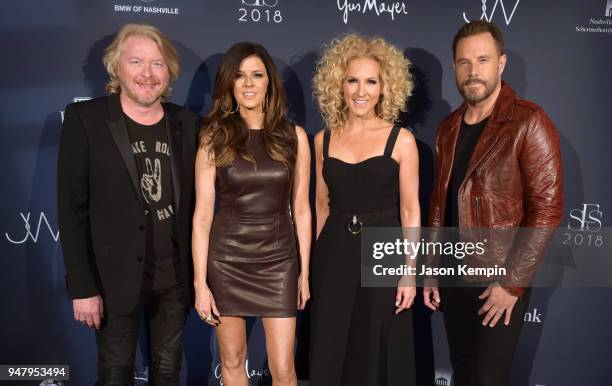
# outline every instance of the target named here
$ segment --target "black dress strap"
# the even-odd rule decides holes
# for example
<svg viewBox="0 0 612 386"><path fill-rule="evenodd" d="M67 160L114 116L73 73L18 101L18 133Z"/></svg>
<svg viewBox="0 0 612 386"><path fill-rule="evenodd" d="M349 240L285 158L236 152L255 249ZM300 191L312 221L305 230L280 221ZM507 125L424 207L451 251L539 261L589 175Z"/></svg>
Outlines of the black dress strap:
<svg viewBox="0 0 612 386"><path fill-rule="evenodd" d="M323 146L323 159L328 158L329 149L330 135L330 130L326 129L324 129Z"/></svg>
<svg viewBox="0 0 612 386"><path fill-rule="evenodd" d="M384 153L384 155L390 157L392 154L395 144L397 138L400 130L400 127L396 125L392 129L389 135L386 145Z"/></svg>

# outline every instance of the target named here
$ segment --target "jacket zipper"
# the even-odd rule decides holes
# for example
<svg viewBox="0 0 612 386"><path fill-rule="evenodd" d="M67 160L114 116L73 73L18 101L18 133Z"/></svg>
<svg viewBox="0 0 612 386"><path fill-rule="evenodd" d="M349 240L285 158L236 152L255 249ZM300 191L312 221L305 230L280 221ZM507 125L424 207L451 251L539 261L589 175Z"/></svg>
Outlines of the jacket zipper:
<svg viewBox="0 0 612 386"><path fill-rule="evenodd" d="M482 241L481 226L481 212L480 197L475 197L476 209L476 223L478 230L478 235L479 241Z"/></svg>
<svg viewBox="0 0 612 386"><path fill-rule="evenodd" d="M440 173L438 185L438 200L442 200L443 198L441 193L442 191L442 185L446 182L442 181L442 174L444 171L444 164L445 158L446 157L442 156L442 164L440 169ZM442 213L440 206L438 205L437 209L438 211L437 215L438 219L439 225L442 224L443 221L440 213ZM445 196L444 199L445 206L447 205L446 198Z"/></svg>

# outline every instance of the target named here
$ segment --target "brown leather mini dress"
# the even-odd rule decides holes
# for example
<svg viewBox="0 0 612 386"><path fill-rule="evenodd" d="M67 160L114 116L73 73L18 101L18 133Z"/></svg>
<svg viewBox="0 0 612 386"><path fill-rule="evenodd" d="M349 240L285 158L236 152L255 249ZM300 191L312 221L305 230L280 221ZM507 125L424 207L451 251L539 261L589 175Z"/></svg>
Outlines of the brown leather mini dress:
<svg viewBox="0 0 612 386"><path fill-rule="evenodd" d="M282 163L271 159L265 151L263 139L263 130L250 130L250 138L247 147L257 162L257 171L250 162L238 155L230 166L216 168L216 182L218 209L213 221L210 237L207 270L207 281L221 315L228 316L295 317L297 307L297 254L293 223L290 214L290 204L292 176Z"/></svg>

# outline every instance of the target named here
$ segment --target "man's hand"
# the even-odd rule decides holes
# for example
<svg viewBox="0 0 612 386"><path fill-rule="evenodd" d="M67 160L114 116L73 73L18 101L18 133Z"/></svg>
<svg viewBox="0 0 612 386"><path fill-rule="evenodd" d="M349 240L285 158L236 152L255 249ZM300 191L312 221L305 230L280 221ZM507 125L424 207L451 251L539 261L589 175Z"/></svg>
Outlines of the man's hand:
<svg viewBox="0 0 612 386"><path fill-rule="evenodd" d="M511 318L512 310L518 299L518 297L512 295L505 290L496 283L495 283L488 286L486 290L479 296L479 300L488 299L478 312L478 315L486 314L482 322L483 326L489 325L490 327L494 327L503 314L505 313L504 325L509 325Z"/></svg>
<svg viewBox="0 0 612 386"><path fill-rule="evenodd" d="M423 294L424 304L429 308L435 312L440 306L441 300L439 292L438 287L431 287L425 286L427 287L423 287Z"/></svg>
<svg viewBox="0 0 612 386"><path fill-rule="evenodd" d="M75 320L89 327L100 329L104 313L103 310L103 301L100 295L97 295L93 297L81 299L73 299L73 311Z"/></svg>

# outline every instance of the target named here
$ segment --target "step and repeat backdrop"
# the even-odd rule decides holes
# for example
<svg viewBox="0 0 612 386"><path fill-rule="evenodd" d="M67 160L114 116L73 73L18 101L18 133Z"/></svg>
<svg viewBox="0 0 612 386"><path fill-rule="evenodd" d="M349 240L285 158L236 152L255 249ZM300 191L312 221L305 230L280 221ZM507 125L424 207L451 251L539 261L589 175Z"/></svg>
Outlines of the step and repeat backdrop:
<svg viewBox="0 0 612 386"><path fill-rule="evenodd" d="M421 169L421 197L425 214L433 176L432 145L438 123L461 103L453 76L451 44L454 33L466 20L485 19L497 23L504 33L509 61L503 78L521 95L538 103L550 114L560 133L565 172L565 220L569 242L580 248L608 248L612 241L604 236L612 194L610 182L612 86L612 0L406 0L402 1L340 0L3 0L0 15L0 159L2 164L0 222L0 364L39 365L70 365L70 380L63 383L80 386L94 383L96 358L93 332L73 321L70 301L66 299L56 206L56 161L64 107L69 103L104 95L106 76L100 57L119 27L128 22L147 21L170 35L179 50L183 72L173 87L172 101L203 115L210 109L213 80L222 55L231 44L244 40L260 42L269 50L284 78L291 118L313 135L322 128L322 120L313 99L311 81L319 55L330 40L350 31L381 36L400 47L412 62L416 88L401 123L413 130L419 142ZM601 385L612 383L612 331L611 289L587 285L580 288L534 288L512 371L511 385L550 386ZM418 376L421 385L451 385L452 376L441 315L427 313L421 303L414 305ZM214 332L191 314L186 329L182 385L222 385ZM265 342L260 321L249 320L249 361L246 366L252 385L271 384L265 353ZM308 312L301 316L296 360L300 378L307 382ZM145 354L138 356L136 378L144 385L148 376ZM139 353L147 349L144 335Z"/></svg>

